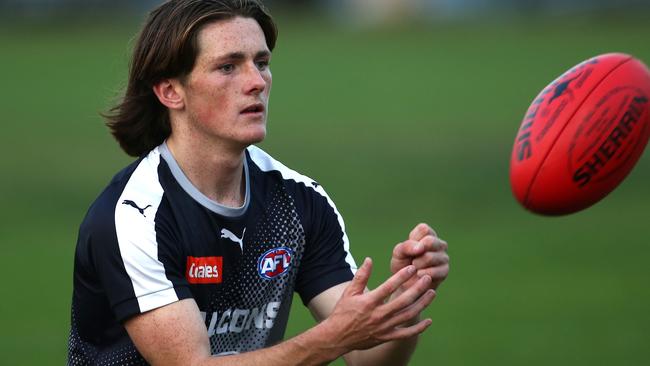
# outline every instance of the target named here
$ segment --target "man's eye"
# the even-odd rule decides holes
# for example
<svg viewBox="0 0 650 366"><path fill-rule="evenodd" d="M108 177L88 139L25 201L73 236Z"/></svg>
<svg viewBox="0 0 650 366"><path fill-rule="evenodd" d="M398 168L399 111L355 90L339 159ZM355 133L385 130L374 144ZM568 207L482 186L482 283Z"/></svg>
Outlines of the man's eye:
<svg viewBox="0 0 650 366"><path fill-rule="evenodd" d="M232 64L226 64L219 66L218 69L219 70L225 73L229 73L233 71L234 69L234 65Z"/></svg>
<svg viewBox="0 0 650 366"><path fill-rule="evenodd" d="M260 70L264 70L268 68L269 66L269 62L268 60L265 60L261 61L257 61L256 64L258 69Z"/></svg>

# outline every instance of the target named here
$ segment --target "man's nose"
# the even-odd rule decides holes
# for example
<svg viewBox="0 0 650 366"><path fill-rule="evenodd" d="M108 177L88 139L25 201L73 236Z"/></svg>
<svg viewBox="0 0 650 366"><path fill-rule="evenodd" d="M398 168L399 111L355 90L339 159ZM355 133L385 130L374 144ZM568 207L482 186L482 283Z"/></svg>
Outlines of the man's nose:
<svg viewBox="0 0 650 366"><path fill-rule="evenodd" d="M248 67L247 66L246 77L246 82L244 86L246 95L251 93L258 94L264 91L267 86L267 82L263 76L263 71L260 71L257 66L254 64Z"/></svg>

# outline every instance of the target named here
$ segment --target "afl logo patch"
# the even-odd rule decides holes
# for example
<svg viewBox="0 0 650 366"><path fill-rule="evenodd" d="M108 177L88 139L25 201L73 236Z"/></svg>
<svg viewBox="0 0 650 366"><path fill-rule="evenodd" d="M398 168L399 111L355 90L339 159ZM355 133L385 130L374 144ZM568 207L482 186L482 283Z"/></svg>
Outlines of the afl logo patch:
<svg viewBox="0 0 650 366"><path fill-rule="evenodd" d="M291 266L291 262L293 257L293 252L290 248L284 247L279 247L267 251L260 256L258 263L258 272L261 277L265 279L273 279L284 274L284 273L288 272Z"/></svg>

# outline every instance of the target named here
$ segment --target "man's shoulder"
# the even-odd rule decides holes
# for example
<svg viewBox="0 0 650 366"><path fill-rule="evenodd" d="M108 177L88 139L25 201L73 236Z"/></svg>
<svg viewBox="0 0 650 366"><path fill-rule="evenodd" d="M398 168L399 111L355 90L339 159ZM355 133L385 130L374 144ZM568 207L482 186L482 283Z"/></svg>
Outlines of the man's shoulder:
<svg viewBox="0 0 650 366"><path fill-rule="evenodd" d="M248 156L251 164L255 166L254 170L258 170L258 173L266 176L263 180L267 182L274 181L273 187L277 187L278 182L292 199L292 203L298 210L301 216L305 221L305 226L309 223L315 223L324 215L340 216L336 207L329 195L321 185L315 180L288 167L274 158L258 147L252 146L247 149Z"/></svg>
<svg viewBox="0 0 650 366"><path fill-rule="evenodd" d="M247 148L248 156L253 164L263 173L273 174L288 182L293 182L316 191L320 186L315 180L295 170L288 167L257 146L251 146Z"/></svg>
<svg viewBox="0 0 650 366"><path fill-rule="evenodd" d="M108 224L112 225L114 223L115 211L118 206L119 200L133 176L136 170L151 159L151 153L136 160L117 172L106 186L93 202L89 208L85 218L82 224L82 228L101 228Z"/></svg>

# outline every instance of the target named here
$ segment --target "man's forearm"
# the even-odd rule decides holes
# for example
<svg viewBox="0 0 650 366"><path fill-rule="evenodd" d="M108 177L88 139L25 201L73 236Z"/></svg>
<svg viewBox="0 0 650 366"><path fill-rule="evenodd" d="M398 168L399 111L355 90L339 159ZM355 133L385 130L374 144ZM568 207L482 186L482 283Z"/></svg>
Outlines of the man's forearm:
<svg viewBox="0 0 650 366"><path fill-rule="evenodd" d="M263 364L267 366L290 366L299 365L310 366L325 365L335 360L343 355L349 365L360 366L394 366L407 365L417 344L417 335L411 338L389 342L367 350L359 351L354 351L344 355L342 349L336 347L322 336L317 328L311 328L303 333L274 346L246 353L234 355L217 357L211 357L198 364L202 366L219 366L223 365L256 366Z"/></svg>
<svg viewBox="0 0 650 366"><path fill-rule="evenodd" d="M271 347L245 353L233 355L216 357L211 357L201 360L197 364L203 366L238 365L236 366L258 366L262 364L268 366L290 366L297 365L311 366L324 365L343 355L347 351L335 346L333 335L322 323L290 339Z"/></svg>
<svg viewBox="0 0 650 366"><path fill-rule="evenodd" d="M408 365L410 359L416 347L419 336L416 335L410 338L388 342L367 350L354 351L344 356L347 364L351 366L395 366ZM408 325L414 324L418 321L414 321Z"/></svg>

